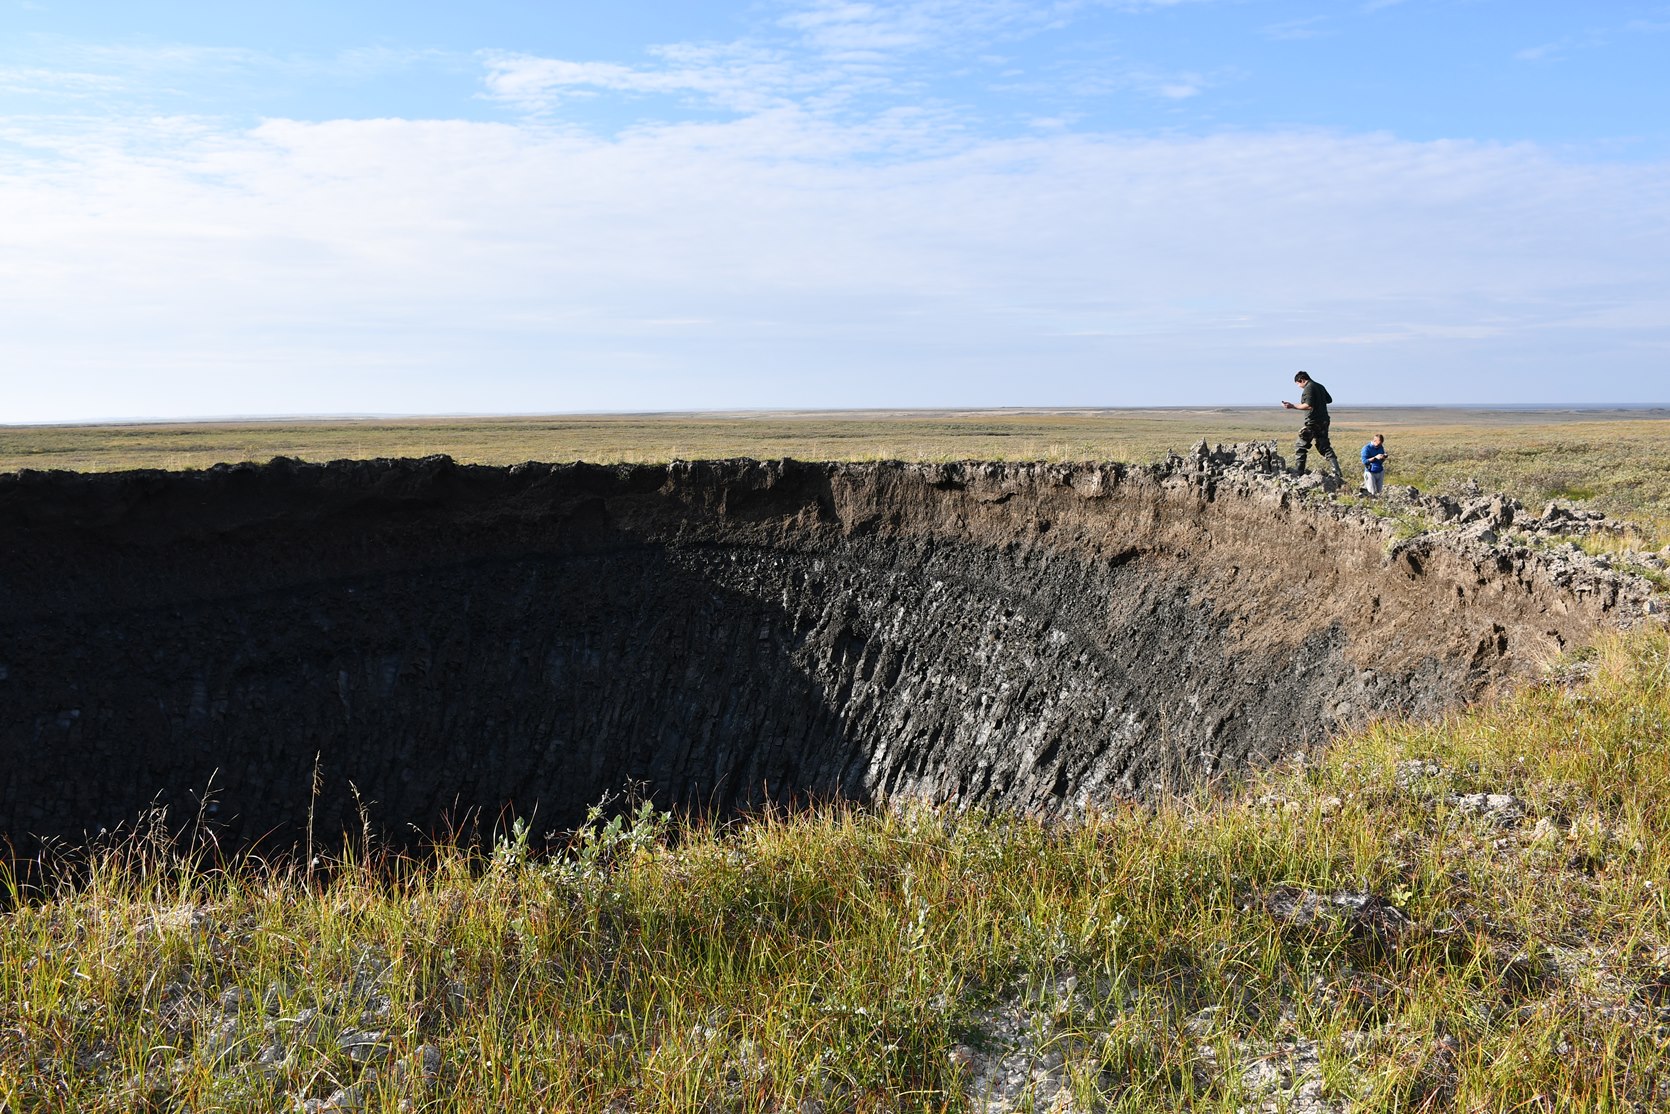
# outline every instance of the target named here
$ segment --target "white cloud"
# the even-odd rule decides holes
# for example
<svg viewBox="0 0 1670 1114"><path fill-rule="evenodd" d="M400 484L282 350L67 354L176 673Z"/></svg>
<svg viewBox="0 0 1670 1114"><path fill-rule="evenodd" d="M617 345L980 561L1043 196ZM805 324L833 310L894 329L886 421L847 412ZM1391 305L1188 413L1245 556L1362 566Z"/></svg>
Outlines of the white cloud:
<svg viewBox="0 0 1670 1114"><path fill-rule="evenodd" d="M1023 35L1060 25L1074 13L1091 5L1070 2L1038 3L1025 0L893 0L889 2L855 2L851 0L810 0L781 16L780 25L798 34L807 45L832 54L877 56L974 43L988 49L993 40L1008 35Z"/></svg>
<svg viewBox="0 0 1670 1114"><path fill-rule="evenodd" d="M995 88L1013 91L1027 86L992 45L1017 41L1066 24L1092 7L1137 12L1203 0L1055 0L1041 4L1035 0L809 0L787 6L774 23L781 34L728 43L674 44L651 48L649 61L635 65L554 58L502 51L485 51L479 56L487 68L486 95L520 112L547 117L561 116L564 104L608 94L673 97L686 105L744 114L791 107L822 114L846 112L863 97L883 96L919 111L943 112L928 90L943 77L990 74ZM1172 101L1196 96L1212 83L1197 73L1158 73L1151 67L1125 63L1117 72L1104 60L1099 75L1076 81L1079 92L1135 91ZM957 70L947 59L962 59L967 67Z"/></svg>
<svg viewBox="0 0 1670 1114"><path fill-rule="evenodd" d="M1561 40L1521 49L1513 54L1517 60L1534 62L1556 57L1569 46L1569 41Z"/></svg>
<svg viewBox="0 0 1670 1114"><path fill-rule="evenodd" d="M849 127L788 107L724 122L636 128L609 140L542 125L385 120L269 123L231 132L194 120L129 121L59 142L50 134L9 134L57 153L56 169L0 161L0 312L0 361L20 372L12 413L20 419L126 413L576 409L608 407L1168 401L1166 381L1119 376L1118 367L1164 366L1218 398L1242 397L1230 367L1294 349L1400 373L1404 385L1453 374L1457 357L1518 369L1579 344L1662 344L1670 332L1670 167L1568 163L1538 148L1308 133L1145 139L1058 134L956 144L905 157L916 122L884 119Z"/></svg>
<svg viewBox="0 0 1670 1114"><path fill-rule="evenodd" d="M254 49L161 42L88 43L47 36L24 36L0 53L0 93L24 94L48 103L60 102L64 110L77 113L101 110L126 116L149 108L166 113L160 106L223 101L228 93L235 95L253 88L296 85L325 80L357 82L423 65L446 65L452 58L443 51L372 46L349 49L330 55L279 55ZM28 58L28 65L5 64L4 56Z"/></svg>
<svg viewBox="0 0 1670 1114"><path fill-rule="evenodd" d="M566 98L592 95L600 91L650 95L684 94L732 111L755 112L789 103L790 94L802 94L828 84L829 77L807 72L771 52L739 45L726 47L680 45L655 49L658 65L637 67L601 62L577 62L495 51L481 53L487 72L485 80L488 96L528 113L549 114Z"/></svg>
<svg viewBox="0 0 1670 1114"><path fill-rule="evenodd" d="M789 4L778 25L792 34L787 46L839 64L878 67L906 64L916 55L966 56L989 66L1001 66L1005 60L992 52L994 46L1018 43L1048 30L1059 30L1100 9L1135 14L1187 4L1217 2L1213 0L874 0L807 0Z"/></svg>
<svg viewBox="0 0 1670 1114"><path fill-rule="evenodd" d="M1035 98L1068 110L1064 115L1069 119L1082 119L1082 110L1092 106L1088 103L1132 96L1163 101L1179 101L1199 96L1221 85L1238 79L1239 75L1225 70L1209 74L1187 70L1162 69L1128 60L1111 51L1091 61L1054 65L1038 75L1001 75L990 87L993 93L1020 98Z"/></svg>

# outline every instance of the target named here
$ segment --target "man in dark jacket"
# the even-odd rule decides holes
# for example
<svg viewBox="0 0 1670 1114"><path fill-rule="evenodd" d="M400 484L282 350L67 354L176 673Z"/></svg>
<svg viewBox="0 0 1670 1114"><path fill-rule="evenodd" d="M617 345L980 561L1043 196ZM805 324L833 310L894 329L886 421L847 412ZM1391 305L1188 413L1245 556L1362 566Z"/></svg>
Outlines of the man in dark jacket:
<svg viewBox="0 0 1670 1114"><path fill-rule="evenodd" d="M1307 411L1306 418L1295 443L1295 458L1291 473L1297 475L1305 473L1308 451L1313 442L1319 452L1332 466L1336 480L1343 482L1343 474L1329 438L1329 405L1333 400L1324 386L1312 380L1306 372L1300 370L1293 379L1301 388L1300 402L1296 405L1283 399L1285 409Z"/></svg>

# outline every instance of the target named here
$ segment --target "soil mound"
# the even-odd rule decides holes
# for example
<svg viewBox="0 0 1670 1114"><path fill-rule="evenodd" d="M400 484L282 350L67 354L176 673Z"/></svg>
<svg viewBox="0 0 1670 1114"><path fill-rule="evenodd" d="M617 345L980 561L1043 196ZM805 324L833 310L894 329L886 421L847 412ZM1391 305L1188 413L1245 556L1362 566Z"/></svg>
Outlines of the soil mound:
<svg viewBox="0 0 1670 1114"><path fill-rule="evenodd" d="M0 791L0 831L16 841L110 829L161 803L177 818L205 811L237 839L291 840L312 808L320 831L357 830L354 791L388 832L531 813L540 831L571 824L605 793L638 782L663 806L723 811L765 803L904 795L1057 813L1223 774L1319 743L1340 727L1388 712L1430 713L1457 704L1639 607L1626 582L1481 539L1398 541L1387 521L1310 496L1283 478L1268 445L1205 452L1160 466L709 461L656 466L459 466L445 458L223 466L199 473L19 473L0 480L0 737L9 770Z"/></svg>

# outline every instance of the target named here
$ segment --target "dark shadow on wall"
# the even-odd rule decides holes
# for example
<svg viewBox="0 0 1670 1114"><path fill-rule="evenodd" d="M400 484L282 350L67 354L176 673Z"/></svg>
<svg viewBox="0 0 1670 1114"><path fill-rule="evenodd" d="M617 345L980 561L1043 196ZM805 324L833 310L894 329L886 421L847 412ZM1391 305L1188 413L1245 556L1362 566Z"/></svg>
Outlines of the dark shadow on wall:
<svg viewBox="0 0 1670 1114"><path fill-rule="evenodd" d="M708 545L622 545L609 551L478 560L164 606L32 618L0 627L4 645L31 647L5 683L0 711L10 763L0 824L11 836L81 836L127 823L158 803L180 824L207 817L233 843L283 847L302 839L310 814L319 841L360 832L362 802L383 838L411 844L447 831L501 830L510 816L531 817L538 832L574 826L603 796L637 784L661 807L716 816L763 805L900 796L1056 812L1210 776L1268 756L1319 725L1303 722L1302 682L1278 683L1286 662L1232 662L1219 649L1224 619L1136 561L1109 566L974 546L853 540L816 552ZM1338 647L1324 639L1305 655L1338 664ZM1315 671L1312 684L1337 685L1338 670Z"/></svg>
<svg viewBox="0 0 1670 1114"><path fill-rule="evenodd" d="M663 806L716 813L811 792L838 793L854 754L826 693L783 658L797 638L780 606L717 586L695 563L672 560L662 547L639 546L601 553L479 561L178 606L59 617L4 627L0 641L29 649L10 670L1 705L10 768L0 828L14 835L73 837L128 822L155 802L178 822L195 818L203 805L230 840L285 844L300 838L310 810L319 836L359 831L358 800L384 832L398 839L519 815L553 827L574 825L605 793L643 782Z"/></svg>

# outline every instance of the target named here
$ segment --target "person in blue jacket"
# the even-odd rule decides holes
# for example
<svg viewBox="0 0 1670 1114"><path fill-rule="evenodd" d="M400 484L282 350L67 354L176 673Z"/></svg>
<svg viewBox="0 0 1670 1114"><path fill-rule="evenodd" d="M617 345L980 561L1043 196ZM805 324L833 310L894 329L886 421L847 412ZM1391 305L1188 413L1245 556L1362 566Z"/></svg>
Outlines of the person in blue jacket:
<svg viewBox="0 0 1670 1114"><path fill-rule="evenodd" d="M1377 496L1382 495L1384 483L1384 468L1388 455L1384 448L1384 434L1375 434L1370 442L1363 447L1361 454L1364 472L1364 489L1368 495Z"/></svg>

